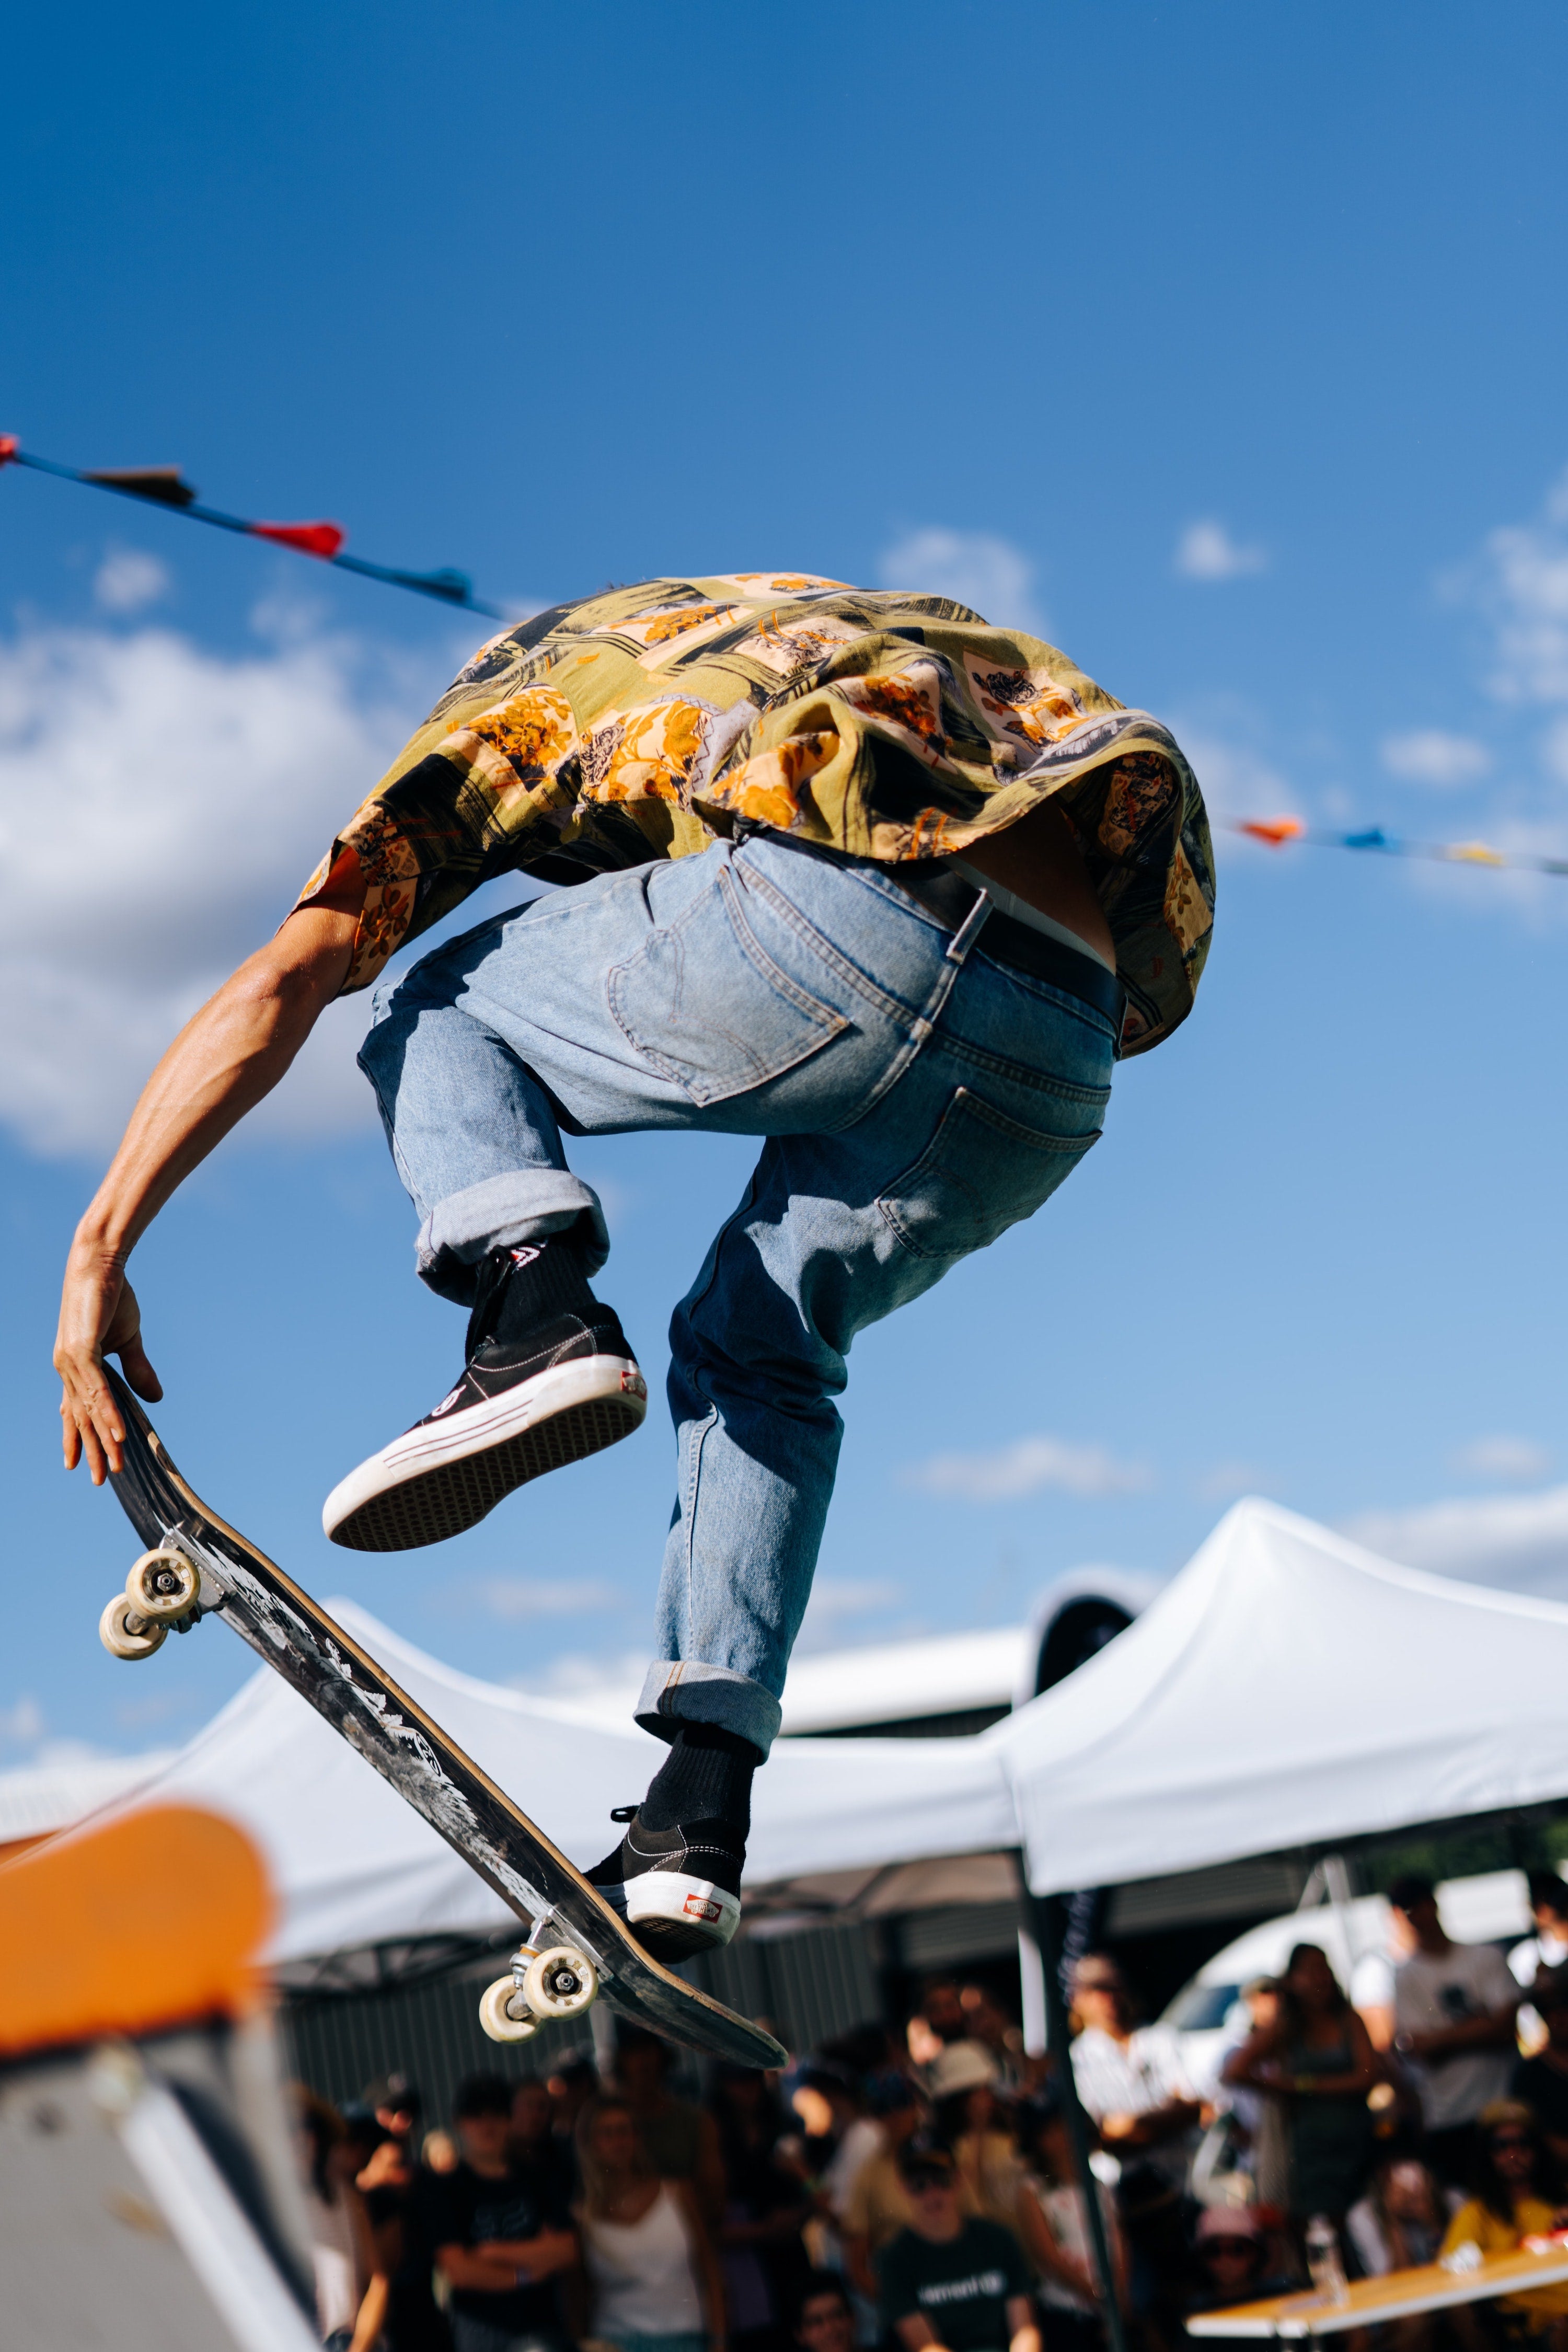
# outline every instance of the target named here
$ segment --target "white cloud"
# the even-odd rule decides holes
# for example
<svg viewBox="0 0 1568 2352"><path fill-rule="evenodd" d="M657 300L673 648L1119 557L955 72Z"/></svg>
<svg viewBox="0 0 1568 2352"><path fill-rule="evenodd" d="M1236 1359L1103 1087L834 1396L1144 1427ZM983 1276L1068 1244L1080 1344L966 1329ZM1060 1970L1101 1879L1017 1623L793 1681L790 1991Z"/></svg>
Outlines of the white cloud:
<svg viewBox="0 0 1568 2352"><path fill-rule="evenodd" d="M1220 1462L1196 1476L1194 1481L1194 1491L1204 1499L1213 1501L1230 1500L1244 1495L1264 1492L1271 1482L1270 1474L1261 1466L1244 1460Z"/></svg>
<svg viewBox="0 0 1568 2352"><path fill-rule="evenodd" d="M36 628L0 645L0 1118L40 1153L99 1152L113 1141L149 1068L174 1032L242 956L267 937L326 845L405 733L409 712L391 710L392 688L346 640L296 641L235 656L209 653L168 629L142 627L130 634ZM368 1121L372 1107L351 1060L366 1009L352 999L332 1009L262 1118L277 1131L331 1132Z"/></svg>
<svg viewBox="0 0 1568 2352"><path fill-rule="evenodd" d="M1023 627L1037 634L1043 625L1033 600L1034 566L1017 547L992 534L927 528L908 534L880 557L878 574L882 587L941 594L970 606L994 625Z"/></svg>
<svg viewBox="0 0 1568 2352"><path fill-rule="evenodd" d="M571 1616L622 1606L626 1596L602 1579L537 1579L518 1575L498 1574L471 1580L461 1589L465 1597L492 1615L507 1621Z"/></svg>
<svg viewBox="0 0 1568 2352"><path fill-rule="evenodd" d="M1174 554L1174 568L1181 576L1204 583L1216 583L1261 572L1268 568L1268 557L1262 547L1243 545L1233 540L1223 523L1211 518L1195 520L1183 532Z"/></svg>
<svg viewBox="0 0 1568 2352"><path fill-rule="evenodd" d="M45 1717L37 1700L28 1695L23 1695L10 1707L0 1707L0 1738L19 1743L31 1744L42 1738L45 1729Z"/></svg>
<svg viewBox="0 0 1568 2352"><path fill-rule="evenodd" d="M903 1585L889 1580L860 1580L817 1576L795 1643L795 1654L805 1655L840 1644L855 1621L883 1614L905 1599Z"/></svg>
<svg viewBox="0 0 1568 2352"><path fill-rule="evenodd" d="M905 1483L927 1492L983 1503L1015 1500L1051 1486L1081 1497L1100 1497L1143 1489L1152 1482L1146 1465L1119 1462L1101 1445L1079 1444L1037 1434L984 1454L942 1454L905 1473Z"/></svg>
<svg viewBox="0 0 1568 2352"><path fill-rule="evenodd" d="M1478 1475L1522 1483L1542 1477L1552 1465L1551 1451L1532 1441L1512 1434L1499 1433L1479 1437L1457 1451L1453 1457L1455 1467Z"/></svg>
<svg viewBox="0 0 1568 2352"><path fill-rule="evenodd" d="M1488 1585L1568 1599L1568 1485L1531 1495L1446 1500L1408 1510L1364 1513L1344 1523L1344 1531L1369 1549L1404 1564Z"/></svg>
<svg viewBox="0 0 1568 2352"><path fill-rule="evenodd" d="M552 1661L542 1675L509 1676L507 1686L525 1694L563 1697L624 1696L628 1711L645 1680L648 1663L647 1651L604 1654L577 1652L565 1654Z"/></svg>
<svg viewBox="0 0 1568 2352"><path fill-rule="evenodd" d="M1384 765L1390 772L1405 780L1428 784L1441 789L1455 788L1479 780L1492 764L1487 746L1473 739L1433 729L1415 730L1385 739L1381 748Z"/></svg>
<svg viewBox="0 0 1568 2352"><path fill-rule="evenodd" d="M1482 605L1490 613L1496 634L1496 666L1489 684L1504 702L1549 704L1568 701L1568 474L1563 475L1548 496L1539 522L1504 527L1491 532L1486 542L1479 590Z"/></svg>
<svg viewBox="0 0 1568 2352"><path fill-rule="evenodd" d="M95 600L103 610L123 617L135 614L166 595L172 583L168 569L161 561L143 551L115 546L107 552L92 583Z"/></svg>

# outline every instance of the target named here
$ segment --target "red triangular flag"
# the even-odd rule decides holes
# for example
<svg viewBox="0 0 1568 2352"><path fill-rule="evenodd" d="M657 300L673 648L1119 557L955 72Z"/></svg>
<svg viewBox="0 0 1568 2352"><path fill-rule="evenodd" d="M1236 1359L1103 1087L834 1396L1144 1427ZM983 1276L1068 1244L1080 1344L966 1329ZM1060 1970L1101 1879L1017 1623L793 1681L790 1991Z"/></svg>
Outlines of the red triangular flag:
<svg viewBox="0 0 1568 2352"><path fill-rule="evenodd" d="M305 554L326 560L337 554L344 542L345 533L340 527L329 522L286 524L255 522L247 526L250 534L288 546Z"/></svg>

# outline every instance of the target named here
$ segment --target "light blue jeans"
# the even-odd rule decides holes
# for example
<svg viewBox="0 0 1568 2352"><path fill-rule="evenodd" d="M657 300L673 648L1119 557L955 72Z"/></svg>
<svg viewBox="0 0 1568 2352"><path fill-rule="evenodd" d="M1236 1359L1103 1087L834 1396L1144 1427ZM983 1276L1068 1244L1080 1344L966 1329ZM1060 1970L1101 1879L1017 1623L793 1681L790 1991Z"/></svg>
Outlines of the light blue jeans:
<svg viewBox="0 0 1568 2352"><path fill-rule="evenodd" d="M985 955L984 897L955 933L945 929L879 867L761 835L602 877L486 924L431 953L395 986L379 989L360 1063L375 1088L398 1171L420 1214L417 1268L437 1293L466 1304L485 1253L576 1225L595 1272L610 1249L598 1196L568 1169L561 1136L659 1129L749 1133L767 1139L750 1184L672 1317L668 1400L678 1435L679 1490L663 1562L655 1662L639 1699L638 1721L670 1737L672 1717L719 1723L769 1751L790 1651L808 1599L843 1429L837 1409L851 1339L1040 1206L1098 1137L1114 1056L1110 1021L1080 999ZM952 1376L971 1380L986 1359L982 1346Z"/></svg>

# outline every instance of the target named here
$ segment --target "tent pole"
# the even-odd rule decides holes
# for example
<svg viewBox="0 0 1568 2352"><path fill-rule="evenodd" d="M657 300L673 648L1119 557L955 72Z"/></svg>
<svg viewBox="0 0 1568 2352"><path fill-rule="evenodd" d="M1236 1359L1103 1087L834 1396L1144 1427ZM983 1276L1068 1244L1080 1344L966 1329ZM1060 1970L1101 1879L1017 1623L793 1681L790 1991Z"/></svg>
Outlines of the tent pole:
<svg viewBox="0 0 1568 2352"><path fill-rule="evenodd" d="M1109 2352L1130 2352L1096 2179L1089 2166L1089 2133L1088 2120L1078 2092L1070 2053L1068 2011L1061 1980L1062 1946L1057 1910L1051 1900L1036 1895L1029 1883L1026 1855L1018 1850L1015 1859L1027 1918L1042 1958L1048 2050L1056 2056L1056 2074L1080 2192L1083 2197L1089 2234L1099 2284Z"/></svg>

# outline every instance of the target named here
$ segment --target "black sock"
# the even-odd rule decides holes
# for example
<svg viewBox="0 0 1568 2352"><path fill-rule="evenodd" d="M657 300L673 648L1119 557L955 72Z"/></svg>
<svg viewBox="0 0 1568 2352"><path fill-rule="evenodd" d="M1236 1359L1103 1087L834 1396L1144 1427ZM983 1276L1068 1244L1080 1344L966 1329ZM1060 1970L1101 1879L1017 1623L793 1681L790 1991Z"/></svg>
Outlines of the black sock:
<svg viewBox="0 0 1568 2352"><path fill-rule="evenodd" d="M639 1820L652 1832L707 1819L721 1819L744 1832L749 1831L751 1782L763 1758L752 1743L719 1727L695 1722L682 1725L639 1810Z"/></svg>
<svg viewBox="0 0 1568 2352"><path fill-rule="evenodd" d="M480 1268L478 1292L468 1328L467 1351L470 1358L479 1345L489 1342L503 1344L526 1339L542 1322L557 1315L574 1312L590 1320L599 1305L589 1286L576 1239L571 1232L548 1236L542 1242L491 1251Z"/></svg>

